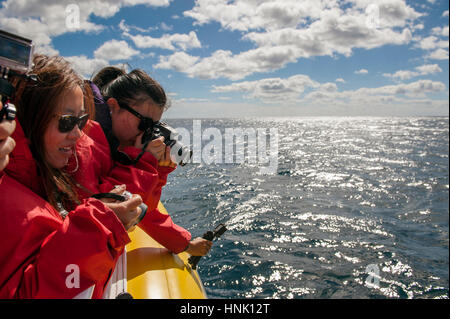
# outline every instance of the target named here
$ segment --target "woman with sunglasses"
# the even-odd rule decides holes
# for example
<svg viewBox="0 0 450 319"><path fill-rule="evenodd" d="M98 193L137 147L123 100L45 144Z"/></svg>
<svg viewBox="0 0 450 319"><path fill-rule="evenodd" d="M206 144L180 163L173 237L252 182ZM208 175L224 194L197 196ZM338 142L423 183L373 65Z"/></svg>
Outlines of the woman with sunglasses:
<svg viewBox="0 0 450 319"><path fill-rule="evenodd" d="M157 208L162 188L166 183L168 174L174 170L176 166L170 159L170 147L165 145L163 137L150 141L143 145L142 136L152 130L152 125L160 120L164 111L168 105L167 97L162 86L142 70L134 70L128 73L116 67L106 67L97 73L92 80L91 86L94 97L96 112L96 121L100 123L102 129L108 140L111 155L117 165L127 166L124 171L117 179L126 184L130 191L141 195L144 201L149 207L149 211L138 226L162 245L174 253L185 251L192 255L203 256L210 250L212 242L200 237L191 240L191 234L185 229L174 223L169 215L162 214ZM129 187L127 180L130 176L146 176L155 180L155 185L151 187L143 187L142 183L132 183ZM88 134L92 139L101 144L100 133L92 129Z"/></svg>
<svg viewBox="0 0 450 319"><path fill-rule="evenodd" d="M87 151L94 142L81 131L88 119L85 108L82 88L83 82L62 58L37 55L34 59L33 71L38 81L26 84L19 99L15 103L17 107L16 129L13 135L16 145L0 182L0 243L0 298L74 298L84 292L83 297L101 298L120 255L129 241L126 229L132 226L141 212L138 207L143 200L137 195L121 203L111 203L91 198L80 200L76 190L83 187L71 177L71 173L79 168L77 153ZM120 194L124 188L117 188L113 193Z"/></svg>

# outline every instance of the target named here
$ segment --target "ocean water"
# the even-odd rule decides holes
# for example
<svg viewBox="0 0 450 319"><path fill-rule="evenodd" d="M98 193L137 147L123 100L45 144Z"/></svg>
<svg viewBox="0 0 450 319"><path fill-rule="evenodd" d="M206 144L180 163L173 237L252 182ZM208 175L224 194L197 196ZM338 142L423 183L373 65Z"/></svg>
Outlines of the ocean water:
<svg viewBox="0 0 450 319"><path fill-rule="evenodd" d="M202 145L202 163L192 163L178 169L170 175L163 192L162 199L175 222L191 231L194 236L200 236L220 223L226 223L228 230L214 245L210 253L200 261L198 269L209 298L449 298L449 117L411 118L329 118L213 119L206 119L195 122L191 119L166 120L169 125L188 130L191 134L191 144L194 140L195 127L200 122L204 138ZM212 128L217 142L220 135L225 138L225 128L250 128L275 129L277 133L267 136L265 151L275 150L275 136L277 140L277 166L272 174L262 174L261 169L265 164L251 159L252 141L245 142L245 162L239 162L237 153L232 163L225 163L225 139L221 148L212 149L208 128ZM211 154L217 154L216 163L211 163ZM235 153L243 152L236 146Z"/></svg>

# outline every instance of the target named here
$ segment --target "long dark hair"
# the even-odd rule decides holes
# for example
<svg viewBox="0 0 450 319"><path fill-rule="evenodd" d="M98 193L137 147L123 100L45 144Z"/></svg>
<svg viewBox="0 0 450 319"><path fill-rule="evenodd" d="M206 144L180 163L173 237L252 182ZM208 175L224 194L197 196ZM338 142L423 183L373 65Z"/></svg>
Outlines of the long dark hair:
<svg viewBox="0 0 450 319"><path fill-rule="evenodd" d="M119 104L140 104L150 99L160 107L166 109L170 106L165 91L159 83L142 70L136 69L128 73L123 69L116 67L109 66L102 69L93 77L92 82L99 87L103 96L108 97L115 98Z"/></svg>
<svg viewBox="0 0 450 319"><path fill-rule="evenodd" d="M75 72L67 61L61 57L55 56L51 57L44 55L38 54L33 57L34 66L31 72L36 75L37 81L26 84L16 102L17 110L17 118L26 136L30 142L30 149L36 162L39 173L40 174L47 199L53 206L58 208L61 203L65 209L70 209L72 205L79 202L75 189L76 184L70 176L62 170L51 167L46 160L45 153L45 149L44 136L53 116L57 111L58 102L66 91L76 88L78 86L83 89L83 83L81 79Z"/></svg>

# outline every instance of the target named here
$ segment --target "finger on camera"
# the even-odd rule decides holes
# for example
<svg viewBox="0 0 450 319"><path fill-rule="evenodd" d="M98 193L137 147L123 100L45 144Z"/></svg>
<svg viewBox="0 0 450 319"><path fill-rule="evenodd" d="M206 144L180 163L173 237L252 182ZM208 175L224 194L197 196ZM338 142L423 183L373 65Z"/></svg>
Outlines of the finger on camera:
<svg viewBox="0 0 450 319"><path fill-rule="evenodd" d="M164 145L164 137L162 136L159 137L151 141L149 144L150 145L154 147L156 147Z"/></svg>
<svg viewBox="0 0 450 319"><path fill-rule="evenodd" d="M133 194L131 198L123 202L123 203L129 211L136 210L138 207L140 205L144 202L143 201L140 195L136 194Z"/></svg>
<svg viewBox="0 0 450 319"><path fill-rule="evenodd" d="M170 152L171 150L169 146L166 146L165 150L165 154L164 155L165 159L169 160L170 158Z"/></svg>
<svg viewBox="0 0 450 319"><path fill-rule="evenodd" d="M5 121L0 122L0 140L3 140L10 136L14 131L16 127L16 122L14 121L9 121L3 120Z"/></svg>
<svg viewBox="0 0 450 319"><path fill-rule="evenodd" d="M0 140L0 158L2 158L11 153L14 148L15 148L16 144L16 142L10 137L8 137L3 140Z"/></svg>
<svg viewBox="0 0 450 319"><path fill-rule="evenodd" d="M164 154L165 150L163 145L155 147L152 147L150 151L158 155L158 156L162 156Z"/></svg>
<svg viewBox="0 0 450 319"><path fill-rule="evenodd" d="M213 241L205 240L204 242L205 248L206 246L209 250L211 248L213 243L211 242Z"/></svg>
<svg viewBox="0 0 450 319"><path fill-rule="evenodd" d="M124 184L120 185L115 185L111 191L110 192L110 193L121 194L126 190L126 185Z"/></svg>

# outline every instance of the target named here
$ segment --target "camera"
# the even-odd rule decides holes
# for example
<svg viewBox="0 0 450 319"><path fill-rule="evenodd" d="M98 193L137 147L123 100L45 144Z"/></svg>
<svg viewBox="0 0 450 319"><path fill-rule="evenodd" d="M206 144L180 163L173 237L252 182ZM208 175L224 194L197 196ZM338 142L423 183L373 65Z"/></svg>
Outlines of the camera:
<svg viewBox="0 0 450 319"><path fill-rule="evenodd" d="M178 141L178 134L175 129L163 122L158 122L153 124L152 134L144 134L142 143L145 144L144 139L148 139L153 140L162 136L164 137L164 143L171 148L170 155L172 162L176 163L182 166L186 165L192 157L192 150Z"/></svg>
<svg viewBox="0 0 450 319"><path fill-rule="evenodd" d="M8 69L16 73L21 74L25 74L29 72L31 68L32 64L32 58L34 46L31 40L0 30L0 65L2 68Z"/></svg>
<svg viewBox="0 0 450 319"><path fill-rule="evenodd" d="M0 110L0 122L2 122L4 118L5 119L9 121L11 121L15 119L16 113L16 109L14 105L9 102L9 98L14 90L14 89L10 83L5 80L0 78L0 95L3 107Z"/></svg>
<svg viewBox="0 0 450 319"><path fill-rule="evenodd" d="M3 119L10 120L15 120L16 110L14 105L10 103L10 99L13 95L15 90L14 86L6 80L11 76L22 76L26 78L28 77L27 73L30 71L32 63L32 58L34 46L31 40L0 30L0 95L3 106L0 112L0 123Z"/></svg>
<svg viewBox="0 0 450 319"><path fill-rule="evenodd" d="M28 73L31 69L34 46L31 40L0 30L0 94L3 107L0 111L0 123L3 119L14 120L16 112L15 106L10 103L10 98L13 96L15 89L11 83L9 83L7 79L12 76L19 76L29 78Z"/></svg>

